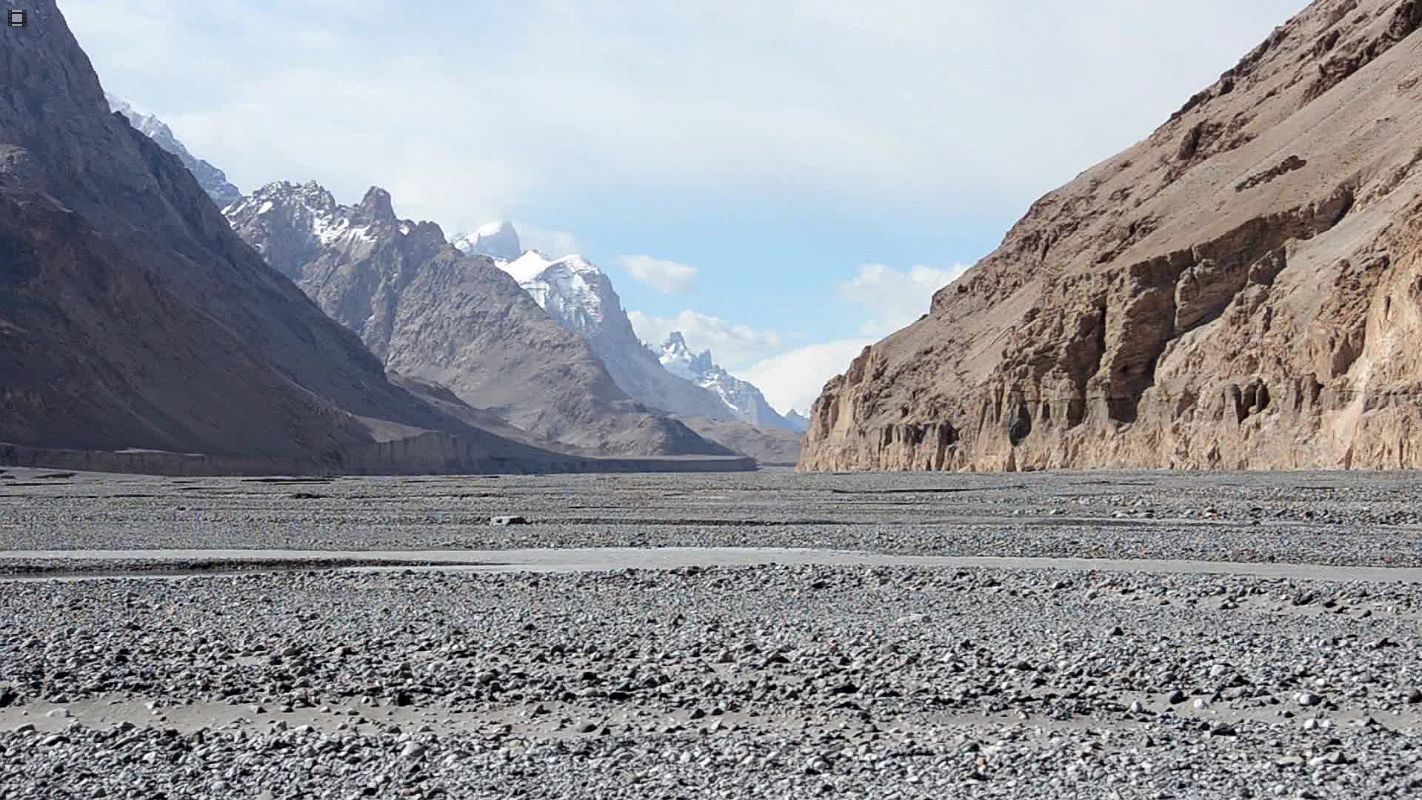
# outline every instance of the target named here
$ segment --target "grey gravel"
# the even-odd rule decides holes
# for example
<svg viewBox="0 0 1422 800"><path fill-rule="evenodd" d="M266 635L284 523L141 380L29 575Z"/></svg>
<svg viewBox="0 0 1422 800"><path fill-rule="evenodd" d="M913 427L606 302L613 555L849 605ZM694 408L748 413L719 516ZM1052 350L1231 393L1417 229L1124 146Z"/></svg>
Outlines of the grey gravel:
<svg viewBox="0 0 1422 800"><path fill-rule="evenodd" d="M1422 585L1130 571L810 565L494 574L433 570L267 569L247 574L0 581L0 798L61 797L559 797L1120 797L1415 797L1422 789ZM1400 515L1412 489L1398 476L1176 476L802 476L603 477L595 493L583 478L341 480L320 488L324 499L293 501L289 485L238 481L78 477L0 482L0 541L6 549L286 546L353 549L618 544L845 546L880 552L1183 558L1416 566L1416 538ZM1213 507L1218 519L1196 526L1164 526L1193 500ZM1154 518L1119 524L1113 496L1155 511ZM528 515L531 525L494 531L488 520L507 509ZM1316 522L1302 516L1308 510L1353 513L1357 521ZM1269 525L1248 523L1255 507L1283 515ZM587 517L553 524L539 507ZM1059 525L1013 523L1026 510Z"/></svg>

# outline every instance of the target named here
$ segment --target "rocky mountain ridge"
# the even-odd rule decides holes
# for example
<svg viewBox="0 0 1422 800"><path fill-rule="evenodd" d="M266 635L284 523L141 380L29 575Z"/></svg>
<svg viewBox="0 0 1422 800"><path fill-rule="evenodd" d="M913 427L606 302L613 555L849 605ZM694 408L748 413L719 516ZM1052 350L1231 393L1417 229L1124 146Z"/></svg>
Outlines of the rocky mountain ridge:
<svg viewBox="0 0 1422 800"><path fill-rule="evenodd" d="M238 187L229 182L224 172L208 162L194 156L174 134L170 127L155 116L137 111L132 105L121 99L106 93L105 97L110 109L123 115L135 129L147 136L162 148L176 156L195 178L203 189L221 209L242 198L242 194Z"/></svg>
<svg viewBox="0 0 1422 800"><path fill-rule="evenodd" d="M734 418L758 428L783 430L800 433L794 424L771 407L760 390L752 384L732 375L715 363L710 349L698 354L692 352L680 331L673 331L662 344L658 360L667 371L712 393L730 410Z"/></svg>
<svg viewBox="0 0 1422 800"><path fill-rule="evenodd" d="M381 366L355 337L327 317L235 235L187 166L111 110L89 61L52 0L32 0L26 27L0 27L0 32L0 236L0 433L0 463L164 472L348 472L511 471L577 468L586 461L516 443L481 430L389 383Z"/></svg>
<svg viewBox="0 0 1422 800"><path fill-rule="evenodd" d="M559 323L587 339L621 388L642 402L681 415L724 421L739 420L757 427L794 428L765 402L758 388L725 372L705 355L704 363L688 352L650 350L637 336L609 276L579 254L552 259L535 250L528 250L511 260L496 257L496 263L507 272ZM476 234L456 241L456 246L469 253L488 251L507 253L521 246L515 229L507 221L482 227ZM678 332L674 337L685 351L685 340Z"/></svg>
<svg viewBox="0 0 1422 800"><path fill-rule="evenodd" d="M594 453L616 455L729 455L731 451L704 439L681 423L635 402L619 389L585 340L554 322L513 279L486 256L468 256L447 243L438 224L398 219L387 192L373 187L356 206L341 205L320 185L279 182L265 186L226 211L233 229L306 292L328 315L354 332L392 373L430 385L447 387L463 402L538 437Z"/></svg>
<svg viewBox="0 0 1422 800"><path fill-rule="evenodd" d="M682 416L728 421L734 419L732 412L715 396L704 389L667 371L637 337L609 277L589 261L576 255L550 260L535 251L527 251L511 262L498 262L558 324L582 337L607 368L614 382L632 397L652 407Z"/></svg>
<svg viewBox="0 0 1422 800"><path fill-rule="evenodd" d="M801 467L807 469L910 469L999 470L1108 467L1231 468L1422 467L1422 363L1413 344L1422 333L1422 49L1422 4L1414 0L1319 0L1273 34L1144 141L1040 199L994 253L936 295L928 316L867 350L827 386L814 408Z"/></svg>

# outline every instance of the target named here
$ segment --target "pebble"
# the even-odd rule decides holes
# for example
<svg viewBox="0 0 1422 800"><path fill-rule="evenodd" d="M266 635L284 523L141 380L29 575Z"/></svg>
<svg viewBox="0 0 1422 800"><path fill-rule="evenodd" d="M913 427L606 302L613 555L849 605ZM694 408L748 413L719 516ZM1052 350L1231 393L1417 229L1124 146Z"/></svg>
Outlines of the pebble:
<svg viewBox="0 0 1422 800"><path fill-rule="evenodd" d="M10 583L0 595L0 651L0 795L9 800L55 797L647 797L1182 797L1205 785L1213 796L1408 797L1416 768L1394 727L1418 724L1422 696L1406 671L1422 590L1414 585L1111 571L779 565L537 574L322 571ZM1383 476L1241 476L1221 484L1200 476L1039 474L1003 476L797 476L772 472L753 476L519 477L331 482L315 506L240 480L203 482L182 501L205 514L202 528L173 527L149 510L154 498L107 496L169 491L166 478L44 506L46 526L0 517L9 546L481 547L766 545L826 547L900 553L1020 554L1419 565L1413 543L1385 527L1418 523L1410 484ZM464 523L502 516L511 497L552 509L569 497L595 498L609 521L566 526L545 520L512 531ZM850 516L879 523L812 526L832 488ZM998 517L1009 507L1031 524L959 526L955 515ZM880 489L953 488L886 505ZM79 719L39 713L59 700L86 709ZM1149 521L1209 518L1218 532ZM1070 505L1073 525L1044 521L1050 508ZM1288 521L1311 513L1309 536L1293 536ZM1124 506L1129 521L1091 527ZM123 725L93 723L104 713L133 718ZM1239 523L1254 517L1274 520L1261 532Z"/></svg>

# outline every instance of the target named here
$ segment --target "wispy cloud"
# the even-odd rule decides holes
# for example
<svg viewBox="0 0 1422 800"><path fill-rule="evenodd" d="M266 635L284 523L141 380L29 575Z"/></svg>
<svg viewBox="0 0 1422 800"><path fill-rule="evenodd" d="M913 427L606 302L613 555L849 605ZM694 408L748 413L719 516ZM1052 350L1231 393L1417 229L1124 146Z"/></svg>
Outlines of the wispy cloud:
<svg viewBox="0 0 1422 800"><path fill-rule="evenodd" d="M397 15L373 0L225 4L170 0L65 0L63 7L110 89L157 112L190 147L248 187L294 177L313 177L346 195L384 184L415 212L457 230L496 217L524 218L533 209L569 196L606 196L610 188L689 202L705 196L830 205L851 214L896 203L962 209L989 203L1020 203L1142 135L1303 4L1301 0L1199 0L1185 16L1165 4L1088 0L1067 4L1036 3L1029 15L1012 5L954 0L895 0L867 5L785 0L771 14L756 0L698 0L660 5L654 15L635 2L536 0L514 4L432 2L403 5ZM1055 120L1069 135L1041 136L1043 119Z"/></svg>
<svg viewBox="0 0 1422 800"><path fill-rule="evenodd" d="M544 228L524 222L519 222L514 225L518 232L521 245L525 249L539 251L552 260L583 252L576 237L572 232Z"/></svg>
<svg viewBox="0 0 1422 800"><path fill-rule="evenodd" d="M665 294L685 294L693 288L699 272L697 268L686 264L645 255L623 255L618 258L618 262L635 281Z"/></svg>
<svg viewBox="0 0 1422 800"><path fill-rule="evenodd" d="M915 266L906 271L897 270L883 264L867 264L861 266L853 278L838 285L838 293L843 300L860 307L871 317L860 326L861 335L880 337L885 336L911 323L928 311L934 293L955 280L969 269L967 265L957 265L947 268Z"/></svg>

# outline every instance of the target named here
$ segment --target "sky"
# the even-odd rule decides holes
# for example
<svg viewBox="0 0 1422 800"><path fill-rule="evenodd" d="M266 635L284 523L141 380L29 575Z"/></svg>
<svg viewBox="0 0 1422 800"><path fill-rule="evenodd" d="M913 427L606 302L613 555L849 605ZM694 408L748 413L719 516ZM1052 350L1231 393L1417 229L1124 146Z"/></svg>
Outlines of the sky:
<svg viewBox="0 0 1422 800"><path fill-rule="evenodd" d="M437 221L452 235L500 218L514 221L526 243L552 256L580 253L609 272L642 339L657 340L675 328L731 371L759 385L776 408L806 410L827 378L842 371L861 349L924 314L933 293L994 248L1034 199L1138 140L1307 3L1301 0L1179 0L863 0L620 0L421 0L396 4L371 0L245 0L241 3L195 3L190 0L59 0L108 90L166 121L191 151L221 168L245 192L275 180L317 180L349 204L373 184L389 189L400 216Z"/></svg>

